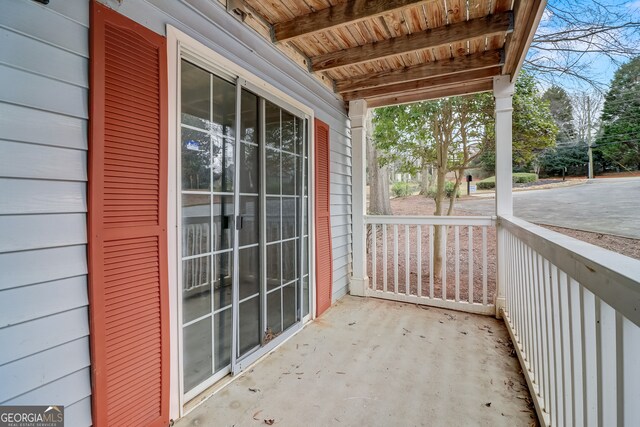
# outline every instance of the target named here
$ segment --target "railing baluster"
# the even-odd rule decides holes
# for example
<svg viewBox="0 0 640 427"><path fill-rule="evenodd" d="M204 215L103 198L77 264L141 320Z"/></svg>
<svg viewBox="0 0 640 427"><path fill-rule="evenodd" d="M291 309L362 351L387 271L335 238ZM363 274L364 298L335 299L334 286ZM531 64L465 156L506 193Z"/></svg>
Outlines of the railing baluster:
<svg viewBox="0 0 640 427"><path fill-rule="evenodd" d="M455 247L454 251L455 261L455 301L459 303L460 297L460 268L459 264L460 256L459 228L460 226L455 226L454 229L455 241L454 245Z"/></svg>
<svg viewBox="0 0 640 427"><path fill-rule="evenodd" d="M618 336L616 315L616 311L603 301L596 297L597 305L599 305L600 321L596 326L597 330L597 344L600 370L599 371L599 425L615 425L619 424L617 418L617 402L618 398L623 399L623 395L618 395L617 380L617 361L616 357Z"/></svg>
<svg viewBox="0 0 640 427"><path fill-rule="evenodd" d="M615 358L616 370L615 374L616 378L616 424L621 427L624 426L625 420L625 413L624 402L625 386L624 382L625 374L624 354L625 350L624 339L624 318L617 310L615 313Z"/></svg>
<svg viewBox="0 0 640 427"><path fill-rule="evenodd" d="M488 291L487 287L488 277L488 269L487 264L488 266L487 242L487 227L483 225L482 230L482 237L483 243L482 247L483 247L482 251L483 261L483 293L482 297L483 305L487 305L487 295Z"/></svg>
<svg viewBox="0 0 640 427"><path fill-rule="evenodd" d="M372 230L372 283L370 287L374 290L377 290L377 224L371 224Z"/></svg>
<svg viewBox="0 0 640 427"><path fill-rule="evenodd" d="M443 301L447 299L447 249L448 241L447 243L448 232L448 228L445 224L445 226L441 226L441 234L442 246L443 252L442 250L441 281L441 295Z"/></svg>
<svg viewBox="0 0 640 427"><path fill-rule="evenodd" d="M394 263L394 293L397 294L399 285L398 280L398 225L394 223L393 228L393 243L394 259L393 257Z"/></svg>
<svg viewBox="0 0 640 427"><path fill-rule="evenodd" d="M553 328L553 323L552 319L553 313L550 298L550 283L552 279L551 272L551 266L545 258L541 256L543 272L543 296L545 303L546 344L547 352L546 356L548 369L547 378L549 394L549 399L551 411L552 419L558 411L557 398L556 394L557 390L556 385L557 381L555 361L555 346L554 340L555 332Z"/></svg>
<svg viewBox="0 0 640 427"><path fill-rule="evenodd" d="M430 224L429 229L429 269L430 291L430 298L433 299L434 297L434 271L433 273L434 265L434 241L433 237L434 231L434 226Z"/></svg>
<svg viewBox="0 0 640 427"><path fill-rule="evenodd" d="M572 336L573 340L572 347L572 357L570 361L574 369L573 398L576 404L574 419L574 425L585 426L585 404L584 397L585 393L584 386L585 366L584 368L583 347L583 323L582 316L583 308L582 304L581 287L576 281L569 277L570 288L570 296L572 307Z"/></svg>
<svg viewBox="0 0 640 427"><path fill-rule="evenodd" d="M405 225L405 294L410 296L410 237L410 230L409 225Z"/></svg>
<svg viewBox="0 0 640 427"><path fill-rule="evenodd" d="M550 355L549 338L550 332L548 322L548 305L546 299L546 276L542 258L539 253L536 256L538 268L539 281L538 292L538 298L540 302L539 306L541 310L540 322L541 324L542 352L542 362L543 370L541 378L544 386L545 400L545 407L548 413L553 413L551 403L552 394L551 390L550 369L550 362L549 353Z"/></svg>
<svg viewBox="0 0 640 427"><path fill-rule="evenodd" d="M583 347L585 382L583 386L585 407L585 419L586 425L597 425L598 421L598 406L599 402L598 393L598 366L596 342L596 338L597 330L596 326L599 320L599 313L596 312L597 306L594 295L580 284L583 307Z"/></svg>
<svg viewBox="0 0 640 427"><path fill-rule="evenodd" d="M388 291L388 259L387 239L388 241L387 232L387 224L382 225L383 236L382 234L383 243L382 241L383 247L383 291L386 292Z"/></svg>
<svg viewBox="0 0 640 427"><path fill-rule="evenodd" d="M417 296L420 297L422 296L422 244L421 225L417 225L416 233L417 251Z"/></svg>
<svg viewBox="0 0 640 427"><path fill-rule="evenodd" d="M474 256L473 249L473 226L469 226L468 229L468 301L471 305L474 302L473 297L474 284L473 281L473 264L474 266L473 260Z"/></svg>

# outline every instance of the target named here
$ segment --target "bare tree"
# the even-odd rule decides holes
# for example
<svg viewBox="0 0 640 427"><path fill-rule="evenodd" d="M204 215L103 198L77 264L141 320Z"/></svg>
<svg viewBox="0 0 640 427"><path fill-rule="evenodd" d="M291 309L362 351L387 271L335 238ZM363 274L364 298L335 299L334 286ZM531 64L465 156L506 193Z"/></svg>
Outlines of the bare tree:
<svg viewBox="0 0 640 427"><path fill-rule="evenodd" d="M593 68L595 57L606 58L613 64L619 65L628 59L640 54L640 12L637 1L622 1L606 3L595 0L550 0L545 11L537 32L534 37L524 66L549 83L555 83L561 78L569 78L582 86L587 85L602 91L607 83L599 80L597 73Z"/></svg>

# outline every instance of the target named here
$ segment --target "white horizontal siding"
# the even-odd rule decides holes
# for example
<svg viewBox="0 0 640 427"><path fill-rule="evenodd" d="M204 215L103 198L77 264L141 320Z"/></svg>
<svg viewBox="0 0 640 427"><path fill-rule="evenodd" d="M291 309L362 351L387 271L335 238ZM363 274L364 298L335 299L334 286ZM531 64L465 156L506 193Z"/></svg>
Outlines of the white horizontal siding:
<svg viewBox="0 0 640 427"><path fill-rule="evenodd" d="M79 213L86 212L86 182L15 179L0 178L0 192L3 196L0 200L0 215L59 213Z"/></svg>
<svg viewBox="0 0 640 427"><path fill-rule="evenodd" d="M88 1L51 2L51 8L29 0L4 1L0 18L0 179L0 333L0 404L64 404L67 425L91 426L88 300L87 296L86 213L88 86L88 28L78 21L88 22ZM74 15L70 20L61 11Z"/></svg>
<svg viewBox="0 0 640 427"><path fill-rule="evenodd" d="M0 102L0 139L21 142L25 142L50 146L63 147L81 150L87 150L87 120L65 116L48 112Z"/></svg>
<svg viewBox="0 0 640 427"><path fill-rule="evenodd" d="M13 327L0 329L0 342L13 343L13 345L4 347L0 355L0 366L5 364L71 341L87 336L89 332L87 307L82 307L77 309L59 313L50 316L19 324Z"/></svg>
<svg viewBox="0 0 640 427"><path fill-rule="evenodd" d="M65 408L65 420L73 420L73 426L82 427L87 427L92 425L91 412L91 399L89 395L87 397Z"/></svg>
<svg viewBox="0 0 640 427"><path fill-rule="evenodd" d="M77 276L4 290L0 292L0 329L34 319L50 316L65 311L87 306L88 302L87 287L87 278L81 273Z"/></svg>
<svg viewBox="0 0 640 427"><path fill-rule="evenodd" d="M86 27L56 12L49 8L28 0L13 0L9 2L4 1L3 11L0 15L0 26L46 43L57 49L62 49L85 57L89 57L89 47L88 32ZM50 3L72 3L74 8L79 8L78 12L82 11L83 21L88 22L88 2L75 0L76 1L54 2Z"/></svg>
<svg viewBox="0 0 640 427"><path fill-rule="evenodd" d="M84 88L4 65L0 65L0 79L3 83L0 87L0 99L5 102L80 118L88 118L88 91ZM4 84L4 82L11 82L11 84Z"/></svg>
<svg viewBox="0 0 640 427"><path fill-rule="evenodd" d="M86 214L46 214L44 215L10 215L0 216L0 229L11 230L13 231L0 241L0 253L64 246L81 245L87 242L86 227Z"/></svg>
<svg viewBox="0 0 640 427"><path fill-rule="evenodd" d="M82 87L88 88L88 59L80 55L58 49L52 49L50 45L38 40L0 27L0 56L2 63L10 66L57 80ZM47 58L46 62L42 60L43 56ZM25 52L29 52L28 56Z"/></svg>
<svg viewBox="0 0 640 427"><path fill-rule="evenodd" d="M86 247L82 245L5 253L0 255L0 270L2 274L0 278L0 290L9 289L21 286L73 277L87 273Z"/></svg>
<svg viewBox="0 0 640 427"><path fill-rule="evenodd" d="M62 377L56 381L48 383L4 402L7 405L47 405L54 401L65 406L65 412L68 418L68 409L66 406L71 405L83 400L90 395L91 389L89 368L86 367ZM73 423L73 425L81 425Z"/></svg>
<svg viewBox="0 0 640 427"><path fill-rule="evenodd" d="M3 387L0 387L0 404L12 398L48 384L90 365L88 337L84 337L32 355L0 366L0 376L3 380Z"/></svg>
<svg viewBox="0 0 640 427"><path fill-rule="evenodd" d="M0 140L0 177L79 181L83 182L87 180L87 166L86 151L55 147L50 147L19 142Z"/></svg>

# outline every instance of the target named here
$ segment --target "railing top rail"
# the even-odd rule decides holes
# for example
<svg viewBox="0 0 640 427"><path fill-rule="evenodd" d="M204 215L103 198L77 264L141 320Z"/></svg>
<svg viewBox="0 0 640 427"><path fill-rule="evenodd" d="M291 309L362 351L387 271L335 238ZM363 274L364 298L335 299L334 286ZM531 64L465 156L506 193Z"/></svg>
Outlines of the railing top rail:
<svg viewBox="0 0 640 427"><path fill-rule="evenodd" d="M412 216L396 215L392 216L374 215L367 215L365 218L365 224L385 224L408 225L447 225L470 226L488 226L495 225L496 217L492 216Z"/></svg>
<svg viewBox="0 0 640 427"><path fill-rule="evenodd" d="M631 258L552 231L512 216L499 216L499 224L582 285L638 326L640 326L640 261Z"/></svg>

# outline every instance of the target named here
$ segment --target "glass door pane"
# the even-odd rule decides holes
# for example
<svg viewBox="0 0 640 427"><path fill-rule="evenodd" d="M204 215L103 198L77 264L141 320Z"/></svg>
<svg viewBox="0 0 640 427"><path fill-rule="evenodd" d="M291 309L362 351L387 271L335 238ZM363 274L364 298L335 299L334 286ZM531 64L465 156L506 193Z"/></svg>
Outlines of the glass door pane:
<svg viewBox="0 0 640 427"><path fill-rule="evenodd" d="M303 203L302 167L305 160L303 149L304 124L303 119L299 118L271 102L265 101L265 142L266 216L266 293L266 317L265 342L271 340L301 320L301 267Z"/></svg>
<svg viewBox="0 0 640 427"><path fill-rule="evenodd" d="M181 138L180 153L181 235L183 371L184 390L189 398L240 365L235 362L261 356L259 349L297 323L309 312L309 251L307 178L308 152L307 121L247 90L183 59L181 65Z"/></svg>
<svg viewBox="0 0 640 427"><path fill-rule="evenodd" d="M181 213L183 344L183 366L184 390L188 392L213 377L216 373L228 368L231 361L233 265L235 166L235 85L215 76L209 72L183 60L181 66Z"/></svg>
<svg viewBox="0 0 640 427"><path fill-rule="evenodd" d="M239 247L238 251L239 263L239 269L238 350L238 358L242 357L261 345L261 334L262 294L260 260L260 206L259 123L259 100L257 96L243 88L241 92L240 143L239 204Z"/></svg>

